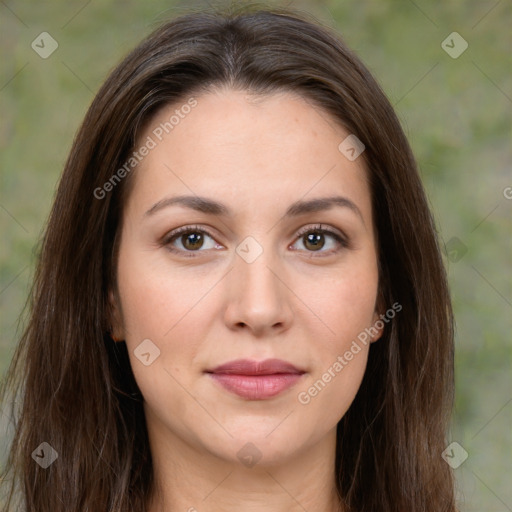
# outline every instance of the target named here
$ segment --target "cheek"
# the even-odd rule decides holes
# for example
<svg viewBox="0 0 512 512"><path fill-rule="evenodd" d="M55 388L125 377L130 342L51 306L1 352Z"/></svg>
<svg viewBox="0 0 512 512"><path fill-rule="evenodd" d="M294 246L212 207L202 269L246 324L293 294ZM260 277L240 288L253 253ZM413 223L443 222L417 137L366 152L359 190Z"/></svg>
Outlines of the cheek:
<svg viewBox="0 0 512 512"><path fill-rule="evenodd" d="M201 412L190 406L190 399L187 392L191 387L193 377L191 363L200 350L200 342L204 327L200 317L200 307L190 307L200 300L199 291L186 286L182 277L159 279L147 272L142 272L135 276L127 277L124 282L124 294L123 311L126 329L126 342L133 374L144 399L146 415L150 414L154 421L159 422L164 418L164 422L185 437L188 435L186 428L177 418L188 418L188 422L192 424L204 422ZM152 344L142 351L140 347L150 339ZM150 352L149 365L146 357L140 355Z"/></svg>
<svg viewBox="0 0 512 512"><path fill-rule="evenodd" d="M162 269L160 265L144 258L143 254L138 255L136 251L127 255L120 254L118 265L119 290L122 301L123 322L126 342L134 375L144 396L149 397L154 390L172 388L175 384L169 374L175 375L179 379L187 378L187 369L199 350L200 341L204 336L204 331L208 327L205 321L207 301L201 301L209 288L207 280L197 279L192 283L186 271L178 270ZM150 353L141 360L140 355ZM142 351L139 347L146 347Z"/></svg>
<svg viewBox="0 0 512 512"><path fill-rule="evenodd" d="M319 318L325 323L327 336L322 348L331 353L344 351L350 346L350 342L371 325L374 320L378 287L378 274L376 260L370 255L366 258L361 258L361 261L341 269L330 279L321 281L321 286L317 287L314 300L316 304L314 305L315 311L319 311Z"/></svg>
<svg viewBox="0 0 512 512"><path fill-rule="evenodd" d="M151 258L143 251L127 247L123 254L121 250L118 264L119 290L122 301L123 319L126 332L127 340L136 343L138 339L151 338L165 342L176 337L176 331L180 329L182 325L190 322L189 315L207 291L207 284L204 279L192 279L186 269L174 268L164 264L166 258Z"/></svg>
<svg viewBox="0 0 512 512"><path fill-rule="evenodd" d="M342 317L332 318L335 334L325 338L323 343L316 343L314 348L313 365L311 373L298 391L296 398L301 407L305 408L304 412L312 417L320 430L327 425L333 427L344 416L357 394L365 372L370 346L370 338L365 329L372 326L368 321L371 316L372 309L357 310L357 303L351 303L351 312L346 312Z"/></svg>
<svg viewBox="0 0 512 512"><path fill-rule="evenodd" d="M365 372L370 344L370 334L374 319L378 282L377 265L370 259L360 265L351 267L350 272L339 272L340 277L324 285L321 293L315 294L314 300L316 304L312 309L322 311L319 317L322 322L319 334L311 345L314 364L312 373L299 391L297 399L300 404L328 423L334 425L345 414L356 395Z"/></svg>

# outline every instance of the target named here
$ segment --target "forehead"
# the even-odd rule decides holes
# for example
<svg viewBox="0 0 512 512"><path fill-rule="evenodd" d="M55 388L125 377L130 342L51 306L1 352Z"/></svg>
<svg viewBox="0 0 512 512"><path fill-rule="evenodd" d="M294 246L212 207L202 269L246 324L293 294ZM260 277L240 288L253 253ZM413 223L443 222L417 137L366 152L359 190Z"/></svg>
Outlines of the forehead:
<svg viewBox="0 0 512 512"><path fill-rule="evenodd" d="M333 117L307 100L291 92L279 92L264 96L228 89L222 89L183 99L158 111L140 135L137 147L147 144L151 148L137 166L134 178L135 182L129 203L142 207L151 201L156 202L165 194L196 194L202 196L214 196L249 212L250 208L281 206L285 207L299 197L309 198L339 192L358 203L361 210L369 217L371 208L366 171L362 157L350 162L340 150L339 145L349 134Z"/></svg>

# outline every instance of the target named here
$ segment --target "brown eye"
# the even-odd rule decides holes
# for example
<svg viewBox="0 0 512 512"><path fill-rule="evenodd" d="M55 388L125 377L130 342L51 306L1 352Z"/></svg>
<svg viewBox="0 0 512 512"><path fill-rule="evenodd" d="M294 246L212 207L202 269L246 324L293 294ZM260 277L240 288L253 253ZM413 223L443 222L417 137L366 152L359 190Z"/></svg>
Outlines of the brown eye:
<svg viewBox="0 0 512 512"><path fill-rule="evenodd" d="M301 241L305 251L311 253L318 253L319 256L334 254L343 248L349 248L348 238L330 229L323 228L321 224L317 226L309 226L299 232L297 242Z"/></svg>
<svg viewBox="0 0 512 512"><path fill-rule="evenodd" d="M202 234L198 232L191 232L181 236L181 242L184 248L190 250L196 250L202 247L204 242L204 238Z"/></svg>
<svg viewBox="0 0 512 512"><path fill-rule="evenodd" d="M194 252L197 253L203 252L208 249L219 248L212 236L205 229L193 226L183 227L170 232L162 241L162 245L172 252L185 256L195 256ZM211 240L208 246L208 239Z"/></svg>
<svg viewBox="0 0 512 512"><path fill-rule="evenodd" d="M314 233L309 233L303 237L304 241L304 246L308 249L316 251L322 248L325 244L324 234L316 232Z"/></svg>

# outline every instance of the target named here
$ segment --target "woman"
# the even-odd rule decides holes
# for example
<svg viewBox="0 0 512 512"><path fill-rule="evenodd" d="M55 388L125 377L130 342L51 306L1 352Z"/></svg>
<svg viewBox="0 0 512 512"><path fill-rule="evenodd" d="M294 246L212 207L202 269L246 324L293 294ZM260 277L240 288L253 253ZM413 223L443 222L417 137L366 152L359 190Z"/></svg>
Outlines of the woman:
<svg viewBox="0 0 512 512"><path fill-rule="evenodd" d="M390 104L369 72L337 35L304 16L287 10L244 10L219 14L193 13L168 22L147 38L114 70L96 96L77 135L64 170L45 235L35 280L30 320L9 371L6 387L21 393L15 436L4 478L13 482L6 510L19 498L28 511L113 511L224 510L383 512L455 511L452 473L442 458L453 395L453 323L447 283L434 226L411 150Z"/></svg>

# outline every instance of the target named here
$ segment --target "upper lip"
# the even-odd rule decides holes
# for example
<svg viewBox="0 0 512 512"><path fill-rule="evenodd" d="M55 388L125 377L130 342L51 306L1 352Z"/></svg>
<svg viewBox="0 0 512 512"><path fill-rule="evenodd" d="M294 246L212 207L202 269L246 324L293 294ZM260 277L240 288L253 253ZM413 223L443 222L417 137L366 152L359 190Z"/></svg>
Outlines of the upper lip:
<svg viewBox="0 0 512 512"><path fill-rule="evenodd" d="M296 367L292 364L286 361L278 359L268 359L261 361L242 359L238 359L226 363L207 371L207 373L224 374L251 375L262 375L285 374L302 374L306 372Z"/></svg>

